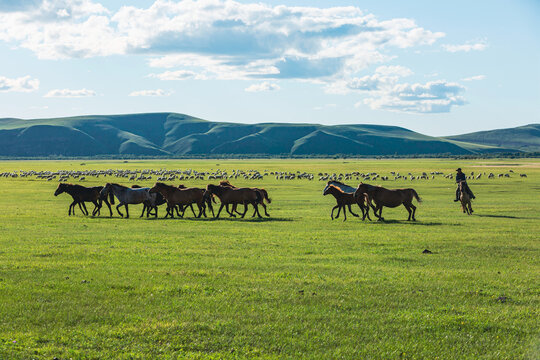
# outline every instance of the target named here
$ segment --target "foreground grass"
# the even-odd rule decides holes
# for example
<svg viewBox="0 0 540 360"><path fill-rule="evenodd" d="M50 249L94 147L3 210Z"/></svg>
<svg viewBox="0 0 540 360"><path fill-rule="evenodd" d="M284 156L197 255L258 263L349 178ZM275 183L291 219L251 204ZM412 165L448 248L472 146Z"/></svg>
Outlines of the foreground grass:
<svg viewBox="0 0 540 360"><path fill-rule="evenodd" d="M375 171L385 175L390 171L418 174L424 171L451 172L459 165L467 171L506 172L510 169L528 174L527 178L484 179L470 183L478 198L473 216L463 215L453 201L453 181L440 178L427 181L392 181L383 185L390 187L414 187L425 201L417 209L418 223L407 223L405 208L384 210L387 223L363 222L350 216L347 222L330 221L329 211L335 200L322 196L323 182L302 180L284 181L268 177L259 182L235 181L240 185L256 184L268 189L273 201L269 208L271 219L138 219L140 207L130 207L132 219L100 217L67 216L68 197L52 197L57 183L25 179L0 179L0 359L54 358L233 358L500 359L539 358L539 299L540 167L533 161L456 162L432 160L368 161L255 161L211 161L85 162L0 162L0 172L20 169L141 168L247 169L320 172ZM107 179L92 179L86 184L103 184ZM200 187L208 181L186 182ZM434 254L422 254L428 248Z"/></svg>

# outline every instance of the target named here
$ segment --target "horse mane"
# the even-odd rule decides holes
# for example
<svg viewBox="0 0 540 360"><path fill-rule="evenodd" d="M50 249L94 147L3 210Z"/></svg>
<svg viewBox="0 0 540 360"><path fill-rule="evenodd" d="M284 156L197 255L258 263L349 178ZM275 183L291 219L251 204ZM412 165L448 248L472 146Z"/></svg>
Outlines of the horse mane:
<svg viewBox="0 0 540 360"><path fill-rule="evenodd" d="M129 189L129 187L122 185L121 185L117 183L109 183L112 187L113 185L121 188Z"/></svg>
<svg viewBox="0 0 540 360"><path fill-rule="evenodd" d="M334 183L342 185L346 185L347 187L347 185L339 181L335 180L331 180L326 184L331 185Z"/></svg>
<svg viewBox="0 0 540 360"><path fill-rule="evenodd" d="M233 185L227 180L222 180L219 182L219 186L229 186L233 187Z"/></svg>
<svg viewBox="0 0 540 360"><path fill-rule="evenodd" d="M333 188L337 190L340 193L345 194L345 192L338 187L334 185L330 184L329 187L329 188Z"/></svg>
<svg viewBox="0 0 540 360"><path fill-rule="evenodd" d="M183 184L179 184L178 187L180 189L186 189L187 187Z"/></svg>

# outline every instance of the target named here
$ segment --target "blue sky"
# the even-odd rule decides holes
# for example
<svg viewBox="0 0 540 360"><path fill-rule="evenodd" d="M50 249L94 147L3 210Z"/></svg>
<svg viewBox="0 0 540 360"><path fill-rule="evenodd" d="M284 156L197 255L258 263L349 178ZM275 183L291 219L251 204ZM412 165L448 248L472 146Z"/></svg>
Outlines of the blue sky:
<svg viewBox="0 0 540 360"><path fill-rule="evenodd" d="M359 123L398 125L430 135L447 135L540 122L540 0L498 1L264 1L260 2L208 0L199 1L39 0L0 0L0 117L37 118L91 114L109 114L170 111L188 114L209 120L251 123L262 122L291 122L334 124Z"/></svg>

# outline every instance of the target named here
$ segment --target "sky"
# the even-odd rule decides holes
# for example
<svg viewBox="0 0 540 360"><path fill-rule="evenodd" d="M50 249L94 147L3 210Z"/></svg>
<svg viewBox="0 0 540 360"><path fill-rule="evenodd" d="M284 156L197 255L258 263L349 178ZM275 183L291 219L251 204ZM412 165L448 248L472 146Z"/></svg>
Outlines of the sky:
<svg viewBox="0 0 540 360"><path fill-rule="evenodd" d="M540 122L540 0L427 1L422 0L310 1L177 0L137 1L111 0L0 0L0 117L30 118L151 112L177 112L213 121L252 123L271 122L337 124L372 124L400 126L429 135L440 136L511 127Z"/></svg>

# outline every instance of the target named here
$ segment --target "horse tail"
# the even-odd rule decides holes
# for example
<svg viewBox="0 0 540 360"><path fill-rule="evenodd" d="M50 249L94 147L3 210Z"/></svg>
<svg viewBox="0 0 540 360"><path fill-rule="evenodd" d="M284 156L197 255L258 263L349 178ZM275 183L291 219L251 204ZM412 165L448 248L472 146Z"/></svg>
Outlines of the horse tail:
<svg viewBox="0 0 540 360"><path fill-rule="evenodd" d="M109 195L109 200L110 204L114 205L115 204L114 200L114 196L112 192L109 192L108 197Z"/></svg>
<svg viewBox="0 0 540 360"><path fill-rule="evenodd" d="M414 197L418 202L419 203L423 202L422 201L422 200L419 196L417 192L413 189L411 189L412 191L412 193Z"/></svg>
<svg viewBox="0 0 540 360"><path fill-rule="evenodd" d="M271 202L271 199L269 198L268 193L265 189L261 189L260 191L261 191L268 204L272 203Z"/></svg>

